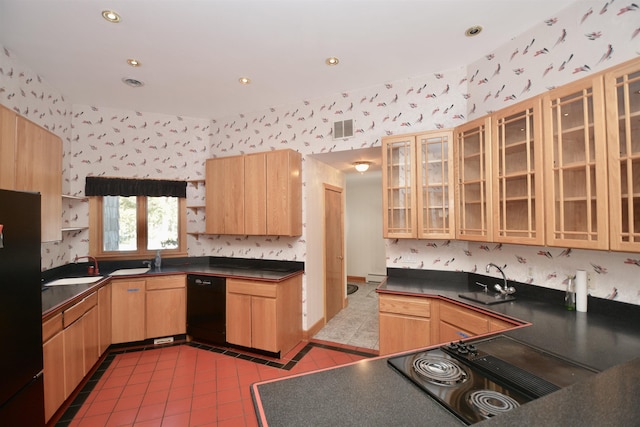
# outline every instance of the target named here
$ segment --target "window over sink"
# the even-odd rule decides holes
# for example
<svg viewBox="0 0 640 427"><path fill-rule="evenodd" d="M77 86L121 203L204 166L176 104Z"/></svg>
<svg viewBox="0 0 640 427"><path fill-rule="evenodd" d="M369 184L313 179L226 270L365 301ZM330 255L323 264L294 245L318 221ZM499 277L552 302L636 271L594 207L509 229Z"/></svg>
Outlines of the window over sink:
<svg viewBox="0 0 640 427"><path fill-rule="evenodd" d="M163 255L186 255L186 199L180 191L166 190L165 181L145 180L134 180L87 177L86 193L90 198L90 251L92 255L102 258L132 257L137 258L153 257L159 249ZM155 187L162 187L161 191Z"/></svg>

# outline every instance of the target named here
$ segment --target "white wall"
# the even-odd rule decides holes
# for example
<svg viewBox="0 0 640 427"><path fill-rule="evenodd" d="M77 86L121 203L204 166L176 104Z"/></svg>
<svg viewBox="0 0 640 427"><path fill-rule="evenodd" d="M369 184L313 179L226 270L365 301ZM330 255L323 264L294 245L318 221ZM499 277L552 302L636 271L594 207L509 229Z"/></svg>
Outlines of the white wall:
<svg viewBox="0 0 640 427"><path fill-rule="evenodd" d="M356 173L346 174L346 198L345 221L347 275L365 277L369 274L386 274L385 240L382 236L383 223L382 218L382 171L370 171L362 174Z"/></svg>

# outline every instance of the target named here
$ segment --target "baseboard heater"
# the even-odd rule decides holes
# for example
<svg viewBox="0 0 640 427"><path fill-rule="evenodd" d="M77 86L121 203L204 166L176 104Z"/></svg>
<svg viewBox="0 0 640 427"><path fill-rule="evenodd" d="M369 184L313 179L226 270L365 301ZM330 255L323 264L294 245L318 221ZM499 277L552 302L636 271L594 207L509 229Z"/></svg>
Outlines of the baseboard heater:
<svg viewBox="0 0 640 427"><path fill-rule="evenodd" d="M374 274L370 273L372 274L367 274L366 278L367 282L380 283L386 279L386 275L380 274Z"/></svg>

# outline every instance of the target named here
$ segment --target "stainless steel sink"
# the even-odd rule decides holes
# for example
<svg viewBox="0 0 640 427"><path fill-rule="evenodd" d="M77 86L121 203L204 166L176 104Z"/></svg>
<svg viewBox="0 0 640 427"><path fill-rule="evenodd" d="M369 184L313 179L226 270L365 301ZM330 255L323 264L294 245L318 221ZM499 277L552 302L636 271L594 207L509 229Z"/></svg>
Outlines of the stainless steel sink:
<svg viewBox="0 0 640 427"><path fill-rule="evenodd" d="M120 269L113 272L108 275L111 276L120 276L135 275L139 275L147 273L150 269L151 268L145 267L143 268L134 268Z"/></svg>
<svg viewBox="0 0 640 427"><path fill-rule="evenodd" d="M479 303L487 305L492 305L515 300L515 296L511 295L503 295L498 293L486 292L468 292L459 294L459 297Z"/></svg>
<svg viewBox="0 0 640 427"><path fill-rule="evenodd" d="M87 284L94 283L102 279L104 276L90 276L86 277L63 278L55 280L45 284L45 286L57 286L68 285Z"/></svg>

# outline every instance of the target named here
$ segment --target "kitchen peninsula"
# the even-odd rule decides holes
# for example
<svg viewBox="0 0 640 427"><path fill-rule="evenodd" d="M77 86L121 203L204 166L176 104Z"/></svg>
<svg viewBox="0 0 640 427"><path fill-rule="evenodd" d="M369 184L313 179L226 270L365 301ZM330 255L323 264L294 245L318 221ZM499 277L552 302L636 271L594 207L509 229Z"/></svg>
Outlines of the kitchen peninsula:
<svg viewBox="0 0 640 427"><path fill-rule="evenodd" d="M562 357L594 368L602 372L588 379L535 400L501 416L485 421L481 425L631 425L637 422L640 411L631 397L640 392L640 334L637 310L627 305L590 299L592 307L587 313L566 311L561 304L549 298L562 296L560 292L531 295L526 288L519 287L516 300L488 307L463 300L458 295L471 289L469 282L480 276L463 273L435 274L431 280L400 270L389 269L389 279L378 288L380 294L422 295L468 306L530 324L503 333L508 336ZM461 425L459 420L421 390L389 366L385 356L341 367L253 385L252 391L259 420L264 425L274 426L297 425L358 425L447 426Z"/></svg>

